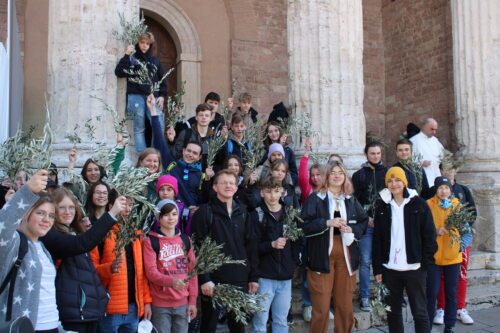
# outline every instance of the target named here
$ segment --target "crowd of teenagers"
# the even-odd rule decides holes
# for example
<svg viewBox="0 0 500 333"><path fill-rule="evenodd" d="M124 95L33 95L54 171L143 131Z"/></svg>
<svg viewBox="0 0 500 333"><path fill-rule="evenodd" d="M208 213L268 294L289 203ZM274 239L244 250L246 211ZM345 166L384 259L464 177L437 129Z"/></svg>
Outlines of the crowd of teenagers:
<svg viewBox="0 0 500 333"><path fill-rule="evenodd" d="M156 214L145 219L132 241L118 254L114 251L120 226L117 220L133 214L134 200L120 195L108 183L104 167L91 158L84 163L81 176L85 182L84 195L71 180L61 180L54 164L49 170L39 170L30 177L22 169L1 195L3 207L0 211L0 280L7 278L23 244L27 244L27 251L10 283L0 295L2 322L24 316L29 318L38 332L56 333L60 327L68 331L91 333L137 332L140 319L150 320L157 332L215 332L220 321L225 320L231 332L244 332L246 328L233 314L211 301L217 284L233 284L248 293L266 295L260 305L264 309L249 318L251 332L288 332L292 299L292 279L297 271L302 275L303 318L310 323L310 333L327 332L330 319L334 318L334 333L351 332L354 327L353 300L358 289L360 310L370 311L370 291L376 283L383 282L390 292L386 301L390 308L387 317L390 332L403 332L402 307L406 306L405 291L414 320L416 333L430 333L433 323L444 324L444 332L453 332L457 318L468 325L473 322L465 307L468 256L473 235L445 228L445 219L459 204L475 206L469 189L455 181L456 168L424 156L421 169L411 167L418 140L436 139L437 122L430 118L424 121L418 134L398 141L395 150L398 162L390 168L382 164L384 145L376 141L367 143L364 152L368 161L350 177L340 155L332 153L324 164L311 163L313 144L310 138L305 139L305 151L297 167L295 153L279 118L290 116L283 103L276 104L265 125L262 138L266 149L254 171L247 168L249 145L245 130L260 119L249 93L242 93L228 123L218 111L221 101L218 93L209 93L192 118L172 128L165 126L163 107L166 90L163 86L155 96L148 87L129 81L127 88L127 111L133 115L135 149L140 154L135 165L162 175L144 189L144 194L156 207ZM195 250L207 236L221 245L223 253L236 260L245 260L245 265L227 264L212 272L188 278L196 262ZM116 68L117 76L127 76L126 68L135 66L134 58L156 64L150 53L152 34L144 34L135 47L130 46ZM301 209L303 236L293 241L283 236L290 208ZM212 165L208 165L208 144L219 135L224 136L225 141ZM119 137L113 168L119 169L125 157L125 142ZM77 152L74 148L69 154L71 169L75 164ZM359 270L359 286L356 290L356 274ZM151 138L146 134L148 125L151 129Z"/></svg>

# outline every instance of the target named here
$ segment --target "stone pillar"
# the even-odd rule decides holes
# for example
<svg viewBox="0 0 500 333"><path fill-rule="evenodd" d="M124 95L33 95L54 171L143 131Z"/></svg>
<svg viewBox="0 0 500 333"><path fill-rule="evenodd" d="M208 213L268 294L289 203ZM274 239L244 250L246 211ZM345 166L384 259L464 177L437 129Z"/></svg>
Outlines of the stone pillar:
<svg viewBox="0 0 500 333"><path fill-rule="evenodd" d="M365 143L365 120L363 110L363 33L362 0L288 0L288 34L290 101L296 108L297 114L306 113L312 116L312 128L319 131L319 136L314 139L314 149L323 154L338 153L344 157L348 168L357 169L364 160L363 151ZM300 140L295 141L300 145Z"/></svg>
<svg viewBox="0 0 500 333"><path fill-rule="evenodd" d="M111 115L105 111L102 103L89 97L93 95L101 98L123 116L125 105L125 80L119 83L114 73L119 57L123 56L126 46L112 38L112 31L120 29L118 12L122 12L128 18L139 14L139 0L108 1L104 0L83 0L67 1L49 0L48 82L48 96L49 106L52 113L52 123L56 133L54 149L54 160L57 165L65 165L67 161L66 154L71 145L64 137L68 132L72 133L74 124L78 123L82 126L89 117L101 116L101 122L96 124L96 137L98 141L111 143L116 139ZM83 142L79 147L82 152L89 148L89 142ZM80 165L89 154L82 153L78 161Z"/></svg>
<svg viewBox="0 0 500 333"><path fill-rule="evenodd" d="M496 0L462 0L451 1L453 44L453 60L456 114L456 131L462 154L466 162L458 178L471 187L478 206L480 218L476 225L476 235L474 245L478 250L500 252L500 56L500 3Z"/></svg>

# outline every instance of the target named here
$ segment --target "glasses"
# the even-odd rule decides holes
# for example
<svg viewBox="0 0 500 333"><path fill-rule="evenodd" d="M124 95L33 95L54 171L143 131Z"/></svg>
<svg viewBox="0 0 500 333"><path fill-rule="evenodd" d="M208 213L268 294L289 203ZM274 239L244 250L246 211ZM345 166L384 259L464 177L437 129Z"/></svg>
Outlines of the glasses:
<svg viewBox="0 0 500 333"><path fill-rule="evenodd" d="M42 218L47 218L47 216L49 220L54 221L56 217L55 214L47 212L48 211L40 210L36 210L34 213L38 216Z"/></svg>
<svg viewBox="0 0 500 333"><path fill-rule="evenodd" d="M217 182L218 185L229 186L236 186L236 183L234 182L226 181L224 182Z"/></svg>
<svg viewBox="0 0 500 333"><path fill-rule="evenodd" d="M337 176L343 176L346 174L343 172L331 172L330 175Z"/></svg>
<svg viewBox="0 0 500 333"><path fill-rule="evenodd" d="M69 206L67 207L63 206L59 206L61 207L57 207L58 211L63 212L73 212L77 209L76 208L75 206Z"/></svg>
<svg viewBox="0 0 500 333"><path fill-rule="evenodd" d="M108 192L99 191L95 191L94 194L97 196L107 196L108 194Z"/></svg>

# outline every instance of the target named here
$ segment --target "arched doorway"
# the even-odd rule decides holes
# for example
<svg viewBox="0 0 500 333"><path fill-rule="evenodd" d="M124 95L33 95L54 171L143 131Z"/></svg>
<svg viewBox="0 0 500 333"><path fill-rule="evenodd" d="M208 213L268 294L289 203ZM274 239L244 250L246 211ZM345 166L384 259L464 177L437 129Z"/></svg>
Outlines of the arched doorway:
<svg viewBox="0 0 500 333"><path fill-rule="evenodd" d="M155 38L155 42L153 45L153 55L159 58L161 64L165 73L171 68L175 67L174 71L167 79L168 96L172 96L175 91L177 91L177 78L178 74L177 61L177 50L173 39L165 28L158 22L154 19L148 16L145 16L145 22L150 32L152 32Z"/></svg>

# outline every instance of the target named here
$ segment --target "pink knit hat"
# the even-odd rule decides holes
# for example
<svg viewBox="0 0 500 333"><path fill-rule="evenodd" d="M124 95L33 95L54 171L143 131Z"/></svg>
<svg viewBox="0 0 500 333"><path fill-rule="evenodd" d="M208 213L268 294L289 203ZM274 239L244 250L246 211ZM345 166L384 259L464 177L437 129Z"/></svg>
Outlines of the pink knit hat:
<svg viewBox="0 0 500 333"><path fill-rule="evenodd" d="M171 187L174 191L176 197L178 194L178 182L176 178L174 176L167 174L168 175L163 175L158 178L156 185L156 193L158 193L161 187L167 185Z"/></svg>

